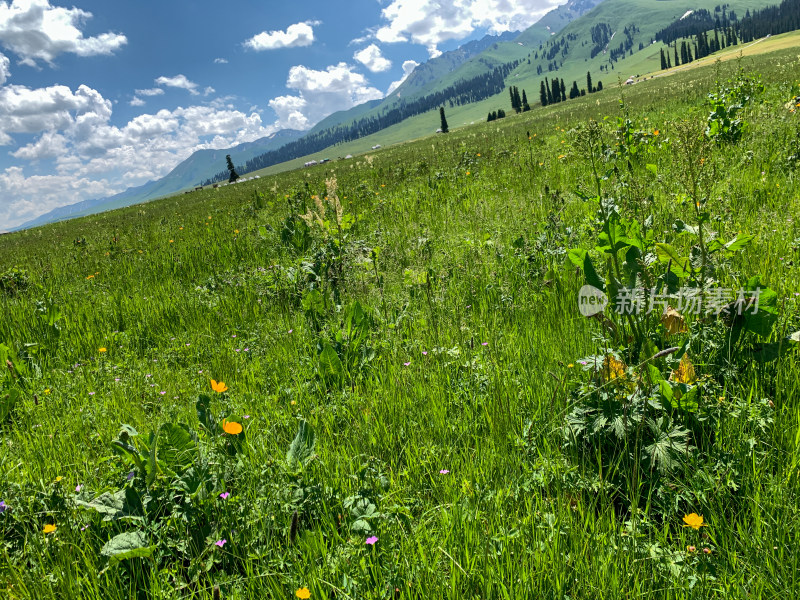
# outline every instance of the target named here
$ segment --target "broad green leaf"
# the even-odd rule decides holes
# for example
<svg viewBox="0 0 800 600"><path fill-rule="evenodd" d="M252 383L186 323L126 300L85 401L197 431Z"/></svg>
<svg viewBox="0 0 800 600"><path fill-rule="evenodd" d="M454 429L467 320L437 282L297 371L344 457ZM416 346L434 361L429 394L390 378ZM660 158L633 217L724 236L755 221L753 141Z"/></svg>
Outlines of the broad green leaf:
<svg viewBox="0 0 800 600"><path fill-rule="evenodd" d="M344 373L344 369L341 360L333 347L328 343L326 343L319 357L319 372L323 379L331 378L340 379Z"/></svg>
<svg viewBox="0 0 800 600"><path fill-rule="evenodd" d="M164 423L159 430L158 451L157 459L161 461L172 471L178 474L183 473L193 462L197 453L197 446L187 426L182 424Z"/></svg>
<svg viewBox="0 0 800 600"><path fill-rule="evenodd" d="M151 556L155 549L154 545L148 545L146 533L140 531L120 533L108 541L101 550L101 554L109 559L109 564L112 566L124 560L135 558L145 558Z"/></svg>
<svg viewBox="0 0 800 600"><path fill-rule="evenodd" d="M104 521L126 519L142 520L142 512L141 501L136 491L130 488L124 488L112 494L107 492L90 501L75 500L76 505L95 510L99 513L104 515Z"/></svg>
<svg viewBox="0 0 800 600"><path fill-rule="evenodd" d="M747 247L751 243L754 238L755 240L755 235L746 235L738 234L735 238L726 244L724 246L727 253L732 253L740 251Z"/></svg>
<svg viewBox="0 0 800 600"><path fill-rule="evenodd" d="M313 456L315 444L315 434L312 426L304 420L300 420L298 432L290 447L286 457L287 462L293 467L304 464Z"/></svg>
<svg viewBox="0 0 800 600"><path fill-rule="evenodd" d="M665 263L672 261L670 269L672 273L679 277L686 277L690 272L686 270L689 260L681 257L671 245L663 243L656 243L656 254L660 262Z"/></svg>
<svg viewBox="0 0 800 600"><path fill-rule="evenodd" d="M210 409L211 399L208 395L200 394L196 403L196 411L200 425L211 435L218 435L220 427L213 415Z"/></svg>

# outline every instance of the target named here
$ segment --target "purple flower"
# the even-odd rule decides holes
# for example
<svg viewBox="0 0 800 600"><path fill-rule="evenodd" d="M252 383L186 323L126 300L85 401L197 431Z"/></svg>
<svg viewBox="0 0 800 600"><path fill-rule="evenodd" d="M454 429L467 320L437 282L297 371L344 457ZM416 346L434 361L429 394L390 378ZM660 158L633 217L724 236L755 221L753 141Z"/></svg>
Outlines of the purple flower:
<svg viewBox="0 0 800 600"><path fill-rule="evenodd" d="M166 393L166 391L160 391L160 395L165 395Z"/></svg>
<svg viewBox="0 0 800 600"><path fill-rule="evenodd" d="M376 536L372 536L368 538L367 538L365 542L368 545L373 545L378 541L378 537Z"/></svg>
<svg viewBox="0 0 800 600"><path fill-rule="evenodd" d="M88 395L95 395L95 392L91 391L93 392L89 392Z"/></svg>
<svg viewBox="0 0 800 600"><path fill-rule="evenodd" d="M236 338L237 337L235 333L234 335L233 333L232 338Z"/></svg>
<svg viewBox="0 0 800 600"><path fill-rule="evenodd" d="M402 363L405 365L403 366L408 366L412 363L410 361L408 362Z"/></svg>
<svg viewBox="0 0 800 600"><path fill-rule="evenodd" d="M80 492L83 486L81 485L83 484L78 484L75 489L76 492Z"/></svg>
<svg viewBox="0 0 800 600"><path fill-rule="evenodd" d="M217 546L222 547L227 543L227 539L223 539L216 542L215 543Z"/></svg>
<svg viewBox="0 0 800 600"><path fill-rule="evenodd" d="M118 382L120 381L120 378L114 378L116 379L113 381Z"/></svg>
<svg viewBox="0 0 800 600"><path fill-rule="evenodd" d="M134 478L135 472L136 471L132 471L127 474L126 479L129 481Z"/></svg>
<svg viewBox="0 0 800 600"><path fill-rule="evenodd" d="M4 501L0 501L0 513L2 513L6 511L9 508Z"/></svg>
<svg viewBox="0 0 800 600"><path fill-rule="evenodd" d="M422 351L422 354L425 356L429 355L428 354L428 352L426 351Z"/></svg>
<svg viewBox="0 0 800 600"><path fill-rule="evenodd" d="M488 346L488 342L484 342L483 341L482 346Z"/></svg>
<svg viewBox="0 0 800 600"><path fill-rule="evenodd" d="M293 329L291 329L288 331L288 335L289 334L293 333Z"/></svg>
<svg viewBox="0 0 800 600"><path fill-rule="evenodd" d="M219 493L219 497L225 500L230 496L230 493L228 492L224 492L220 494Z"/></svg>
<svg viewBox="0 0 800 600"><path fill-rule="evenodd" d="M439 471L440 474L445 475L450 473L450 471L446 469L443 469Z"/></svg>
<svg viewBox="0 0 800 600"><path fill-rule="evenodd" d="M244 414L243 419L249 419L250 417L250 415L245 415Z"/></svg>
<svg viewBox="0 0 800 600"><path fill-rule="evenodd" d="M88 528L88 525L86 525L82 527L81 526L80 530L83 531Z"/></svg>

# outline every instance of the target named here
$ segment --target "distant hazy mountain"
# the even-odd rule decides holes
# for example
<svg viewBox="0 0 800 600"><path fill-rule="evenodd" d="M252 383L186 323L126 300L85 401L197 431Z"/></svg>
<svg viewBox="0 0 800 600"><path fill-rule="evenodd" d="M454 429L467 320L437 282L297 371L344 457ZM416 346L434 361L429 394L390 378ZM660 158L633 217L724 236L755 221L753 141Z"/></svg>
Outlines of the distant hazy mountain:
<svg viewBox="0 0 800 600"><path fill-rule="evenodd" d="M226 155L230 154L235 165L239 165L256 156L279 147L302 136L305 132L294 130L281 130L271 135L252 142L243 143L232 148L226 149L197 151L178 165L164 177L156 181L151 181L141 186L130 188L123 192L110 197L88 200L55 209L16 228L24 229L62 220L136 204L174 193L197 185L221 171L226 169Z"/></svg>

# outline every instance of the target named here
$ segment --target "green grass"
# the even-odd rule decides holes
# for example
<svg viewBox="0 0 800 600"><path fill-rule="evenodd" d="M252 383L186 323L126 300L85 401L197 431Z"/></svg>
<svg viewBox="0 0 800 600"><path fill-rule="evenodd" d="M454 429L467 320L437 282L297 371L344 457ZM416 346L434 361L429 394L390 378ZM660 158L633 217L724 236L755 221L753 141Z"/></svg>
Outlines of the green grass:
<svg viewBox="0 0 800 600"><path fill-rule="evenodd" d="M596 118L612 150L621 94L643 142L640 157L603 162L603 189L614 195L624 218L652 221L656 236L688 256L694 243L672 229L676 218L692 224L695 212L681 197L686 164L678 144L681 120L703 129L716 76L733 77L736 64L701 68L396 146L344 161L0 236L0 281L10 282L12 266L27 271L27 289L0 292L0 341L13 351L18 366L4 371L0 389L19 389L14 374L25 371L21 398L2 427L0 497L10 509L0 513L0 588L11 598L212 598L214 584L229 598L290 598L305 586L314 598L792 598L799 593L800 366L796 347L777 361L759 365L747 354L800 328L800 204L797 193L800 117L787 109L799 65L793 48L744 60L748 71L761 73L767 90L741 114L750 127L739 142L713 148L708 163L716 174L707 229L727 242L740 231L757 236L748 249L720 263L715 278L733 288L757 274L779 297L776 328L767 341L751 336L726 365L713 358L727 330L720 324L690 318L691 332L668 340L656 319L648 331L658 345L688 342L702 390L698 413L672 414L703 434L670 477L628 468L638 440L582 447L564 443L565 418L578 405L592 373L574 368L581 358L615 348L629 365L638 365L631 340L608 336L598 322L580 317L576 300L583 278L565 256L571 248L588 248L602 269L595 205L576 194L595 185L577 128ZM161 473L151 480L110 448L124 423L137 428L139 447L165 423L185 423L197 436L198 451L186 452L209 487L189 501L169 469L181 456L159 454ZM150 499L143 519L102 520L102 515L76 504L125 487ZM344 218L327 206L324 226L311 225L306 246L281 236L287 219L318 208L334 175ZM153 554L112 565L100 552L114 535L141 529ZM198 394L212 394L213 427L224 419L243 423L246 438L238 447L229 435L204 430L195 408ZM314 456L300 468L286 460L301 419L314 427ZM683 527L683 516L695 511L709 525L697 531ZM210 391L212 377L230 388L223 395ZM367 139L336 152L363 152ZM160 438L161 453L182 443Z"/></svg>

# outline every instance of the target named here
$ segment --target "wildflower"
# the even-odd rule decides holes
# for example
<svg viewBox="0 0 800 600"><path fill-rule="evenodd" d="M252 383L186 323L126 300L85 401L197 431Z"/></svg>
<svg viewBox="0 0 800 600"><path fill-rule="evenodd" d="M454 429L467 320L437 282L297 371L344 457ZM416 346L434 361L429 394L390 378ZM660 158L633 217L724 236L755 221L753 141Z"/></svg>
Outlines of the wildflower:
<svg viewBox="0 0 800 600"><path fill-rule="evenodd" d="M688 545L690 546L687 546L687 552L690 553L695 553L696 551L696 547L692 545Z"/></svg>
<svg viewBox="0 0 800 600"><path fill-rule="evenodd" d="M691 513L691 514L684 516L683 520L685 524L684 527L690 527L696 530L703 526L707 526L704 522L703 516L695 513Z"/></svg>
<svg viewBox="0 0 800 600"><path fill-rule="evenodd" d="M107 348L103 347L102 347L98 349L98 352L103 353L107 352Z"/></svg>
<svg viewBox="0 0 800 600"><path fill-rule="evenodd" d="M219 497L225 500L230 496L230 493L228 492L224 492L220 494L219 493Z"/></svg>
<svg viewBox="0 0 800 600"><path fill-rule="evenodd" d="M616 379L625 379L625 369L626 367L624 363L616 359L613 355L610 354L605 357L602 370L602 376L605 381L610 381Z"/></svg>
<svg viewBox="0 0 800 600"><path fill-rule="evenodd" d="M135 475L135 471L131 471L127 474L126 478L129 482Z"/></svg>
<svg viewBox="0 0 800 600"><path fill-rule="evenodd" d="M49 534L55 532L56 528L56 525L52 524L46 524L43 529L43 533L45 534Z"/></svg>
<svg viewBox="0 0 800 600"><path fill-rule="evenodd" d="M574 368L574 364L572 363L571 363L566 366L569 368Z"/></svg>
<svg viewBox="0 0 800 600"><path fill-rule="evenodd" d="M244 415L243 418L245 419L249 419L250 417L250 415Z"/></svg>
<svg viewBox="0 0 800 600"><path fill-rule="evenodd" d="M215 542L215 544L219 547L223 547L227 542L227 540L226 539L222 539Z"/></svg>
<svg viewBox="0 0 800 600"><path fill-rule="evenodd" d="M90 275L86 277L87 280L90 279L94 278L94 275Z"/></svg>
<svg viewBox="0 0 800 600"><path fill-rule="evenodd" d="M450 471L446 469L443 469L439 471L440 474L445 475L450 473Z"/></svg>
<svg viewBox="0 0 800 600"><path fill-rule="evenodd" d="M428 354L428 352L426 351L422 351L422 354L425 356L429 355Z"/></svg>
<svg viewBox="0 0 800 600"><path fill-rule="evenodd" d="M378 541L378 537L376 536L372 536L368 538L367 538L365 542L368 545L373 545Z"/></svg>
<svg viewBox="0 0 800 600"><path fill-rule="evenodd" d="M712 551L711 550L710 548L706 547L703 548L703 553L707 555L710 555Z"/></svg>
<svg viewBox="0 0 800 600"><path fill-rule="evenodd" d="M170 243L174 243L174 240L170 239L169 242Z"/></svg>
<svg viewBox="0 0 800 600"><path fill-rule="evenodd" d="M78 484L75 489L76 492L80 492L83 486L80 484Z"/></svg>
<svg viewBox="0 0 800 600"><path fill-rule="evenodd" d="M6 512L5 511L9 508L4 501L0 501L0 513Z"/></svg>
<svg viewBox="0 0 800 600"><path fill-rule="evenodd" d="M488 342L484 342L480 345L484 346L488 346Z"/></svg>
<svg viewBox="0 0 800 600"><path fill-rule="evenodd" d="M672 380L675 382L690 385L696 382L697 379L694 368L689 358L688 353L683 356L677 370L672 371Z"/></svg>
<svg viewBox="0 0 800 600"><path fill-rule="evenodd" d="M229 422L225 419L223 419L222 427L224 432L231 435L236 435L240 434L243 430L243 428L241 424L237 422Z"/></svg>
<svg viewBox="0 0 800 600"><path fill-rule="evenodd" d="M46 388L43 392L43 394L48 395L52 392L51 391L49 388Z"/></svg>
<svg viewBox="0 0 800 600"><path fill-rule="evenodd" d="M468 177L470 175L470 171L467 171L466 174Z"/></svg>
<svg viewBox="0 0 800 600"><path fill-rule="evenodd" d="M682 333L687 331L685 318L676 310L669 305L661 317L661 323L664 325L668 335L673 335L678 333Z"/></svg>
<svg viewBox="0 0 800 600"><path fill-rule="evenodd" d="M403 365L407 367L408 366L412 363L410 361L408 362L404 362Z"/></svg>
<svg viewBox="0 0 800 600"><path fill-rule="evenodd" d="M655 130L654 130L653 134L654 136L658 136L660 133L661 132L657 129Z"/></svg>
<svg viewBox="0 0 800 600"><path fill-rule="evenodd" d="M57 476L54 481L54 483L57 483L63 480L63 476Z"/></svg>
<svg viewBox="0 0 800 600"><path fill-rule="evenodd" d="M237 229L235 229L234 232L235 234L239 234L239 230Z"/></svg>
<svg viewBox="0 0 800 600"><path fill-rule="evenodd" d="M297 589L296 592L296 597L302 600L306 600L310 598L311 595L309 590L305 587Z"/></svg>
<svg viewBox="0 0 800 600"><path fill-rule="evenodd" d="M211 386L214 391L219 393L223 393L228 390L228 388L223 381L218 382L212 379L211 380Z"/></svg>

